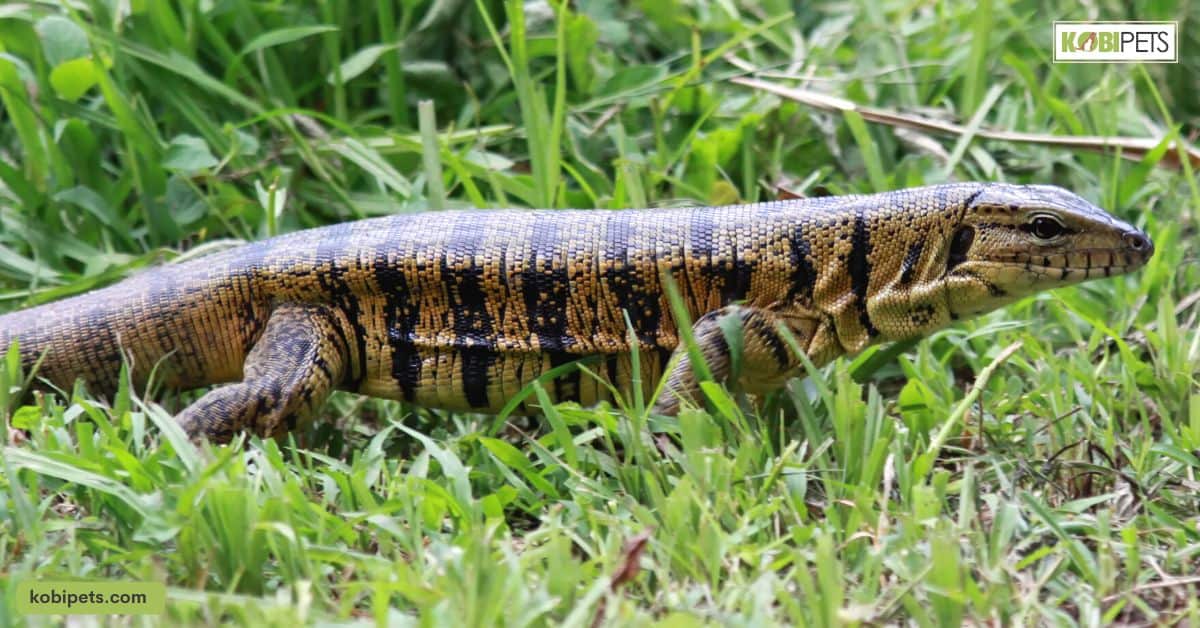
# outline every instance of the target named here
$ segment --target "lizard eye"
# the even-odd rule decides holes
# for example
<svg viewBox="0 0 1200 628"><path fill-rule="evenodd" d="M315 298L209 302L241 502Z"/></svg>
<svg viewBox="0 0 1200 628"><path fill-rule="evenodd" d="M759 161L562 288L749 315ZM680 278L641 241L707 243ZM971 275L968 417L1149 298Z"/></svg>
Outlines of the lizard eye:
<svg viewBox="0 0 1200 628"><path fill-rule="evenodd" d="M1065 226L1060 221L1053 217L1045 215L1041 215L1034 218L1030 224L1030 232L1039 239L1046 240L1051 240L1063 234L1065 230Z"/></svg>

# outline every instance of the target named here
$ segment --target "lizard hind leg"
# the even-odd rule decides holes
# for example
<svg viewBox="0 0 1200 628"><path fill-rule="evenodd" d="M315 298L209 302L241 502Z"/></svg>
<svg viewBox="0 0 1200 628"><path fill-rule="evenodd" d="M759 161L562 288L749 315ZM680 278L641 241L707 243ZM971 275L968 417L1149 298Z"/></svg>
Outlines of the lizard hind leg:
<svg viewBox="0 0 1200 628"><path fill-rule="evenodd" d="M779 325L784 325L793 333L802 347L807 347L817 328L817 321L807 316L783 315L767 309L737 305L730 305L707 313L696 321L692 329L696 344L715 381L736 386L753 393L767 392L782 385L800 367L800 361L779 332ZM664 390L656 402L654 412L667 415L677 414L683 400L697 401L701 399L700 384L686 347L681 344L675 351L680 356L669 373ZM741 353L736 357L731 349L727 333L741 333Z"/></svg>
<svg viewBox="0 0 1200 628"><path fill-rule="evenodd" d="M338 326L340 317L328 306L290 302L274 308L262 334L244 360L242 381L217 387L183 410L177 418L186 433L194 440L204 437L216 442L229 442L237 432L248 429L263 437L279 437L309 419L345 377L349 352Z"/></svg>

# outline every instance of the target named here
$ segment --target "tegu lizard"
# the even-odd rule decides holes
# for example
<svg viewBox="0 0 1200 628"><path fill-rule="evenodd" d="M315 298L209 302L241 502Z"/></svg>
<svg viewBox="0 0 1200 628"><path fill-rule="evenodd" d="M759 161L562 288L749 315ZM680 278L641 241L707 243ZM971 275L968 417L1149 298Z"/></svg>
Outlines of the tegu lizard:
<svg viewBox="0 0 1200 628"><path fill-rule="evenodd" d="M1051 186L963 182L868 195L840 196L731 206L622 210L467 210L384 217L296 232L186 262L154 268L101 290L0 316L0 346L16 340L26 369L39 362L40 384L67 388L81 378L95 395L113 393L124 361L138 384L155 372L167 385L182 389L217 385L177 416L189 435L225 441L241 429L276 437L310 418L335 388L411 402L425 407L494 413L535 378L562 364L592 355L594 377L572 369L546 386L553 399L594 403L608 395L602 378L625 392L631 386L631 338L635 338L647 393L671 367L654 411L669 414L698 395L698 382L667 300L665 277L671 275L693 324L693 335L714 379L729 380L732 360L723 320L731 316L743 331L738 384L750 392L767 391L804 372L780 329L788 329L813 364L820 365L880 342L919 337L960 319L987 312L1038 291L1133 271L1145 264L1155 250L1148 236L1069 191Z"/></svg>

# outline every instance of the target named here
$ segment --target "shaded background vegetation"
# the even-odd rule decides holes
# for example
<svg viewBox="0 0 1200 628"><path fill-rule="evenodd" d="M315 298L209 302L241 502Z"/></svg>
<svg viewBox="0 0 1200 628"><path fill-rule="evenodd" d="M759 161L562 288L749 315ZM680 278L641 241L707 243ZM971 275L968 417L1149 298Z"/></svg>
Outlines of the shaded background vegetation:
<svg viewBox="0 0 1200 628"><path fill-rule="evenodd" d="M292 230L368 216L445 207L618 207L770 200L784 195L865 192L960 179L1055 183L1070 188L1152 233L1160 253L1138 276L1040 295L902 351L884 348L794 383L770 411L756 416L727 398L715 411L650 422L638 412L562 407L538 423L505 427L486 417L430 412L342 395L300 454L274 442L199 451L171 435L167 413L135 390L103 404L80 392L22 407L8 392L23 376L8 362L0 380L12 430L0 475L0 580L73 576L168 581L173 620L288 621L326 619L494 623L750 622L957 621L1200 621L1198 614L1200 422L1195 247L1200 198L1195 171L1161 164L1171 139L1194 140L1200 125L1200 7L1186 2L1095 3L1063 12L1055 3L747 2L733 0L531 3L446 0L303 2L195 0L126 2L0 4L0 310L38 303L110 282L146 265ZM730 82L740 75L822 92L862 104L984 127L1057 135L1136 136L1165 141L1138 161L1043 146L924 135L821 111ZM1052 65L1049 35L1054 19L1180 19L1180 63L1171 65ZM971 398L966 391L1005 345L1022 345ZM431 101L423 125L416 104ZM644 546L625 544L649 529Z"/></svg>

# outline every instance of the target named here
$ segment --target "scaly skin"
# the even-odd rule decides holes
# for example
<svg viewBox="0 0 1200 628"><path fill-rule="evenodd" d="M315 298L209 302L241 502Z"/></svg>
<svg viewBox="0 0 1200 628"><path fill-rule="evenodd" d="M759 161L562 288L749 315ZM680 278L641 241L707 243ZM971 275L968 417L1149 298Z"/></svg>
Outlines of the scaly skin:
<svg viewBox="0 0 1200 628"><path fill-rule="evenodd" d="M181 264L153 269L101 290L0 317L0 345L16 339L26 368L43 358L37 375L53 386L67 387L81 377L95 394L113 393L123 359L129 362L135 382L145 382L153 370L170 386L185 389L221 383L178 417L190 435L226 440L242 428L277 437L310 417L334 388L414 402L422 406L494 413L539 374L584 356L598 356L591 369L623 391L631 386L630 357L625 312L636 331L646 391L652 390L680 341L661 278L672 275L693 321L699 347L715 377L757 392L768 390L799 374L799 363L778 330L786 326L817 366L878 342L918 337L966 316L986 312L1037 291L1133 271L1149 259L1154 247L1145 235L1060 187L970 183L926 187L868 196L847 196L735 206L653 210L544 210L454 211L373 219L294 233ZM669 414L698 393L693 370L685 355L672 370L655 410ZM592 403L608 396L603 384L574 370L551 384L554 399ZM743 355L735 378L722 319L732 316L743 335Z"/></svg>

